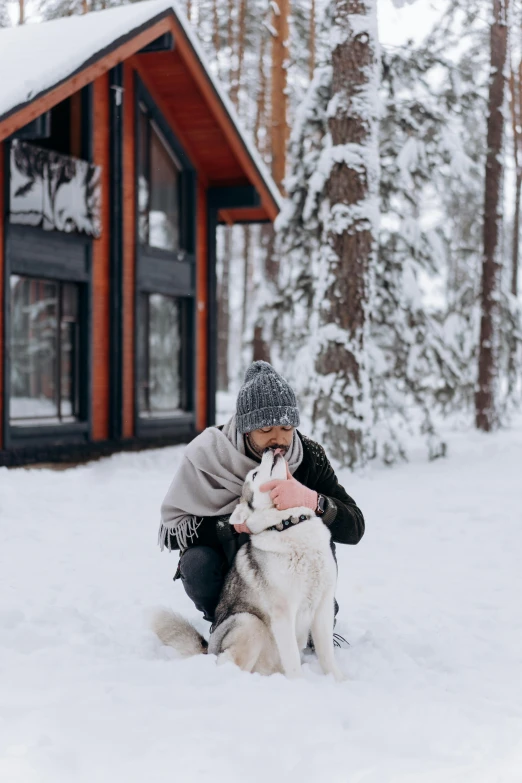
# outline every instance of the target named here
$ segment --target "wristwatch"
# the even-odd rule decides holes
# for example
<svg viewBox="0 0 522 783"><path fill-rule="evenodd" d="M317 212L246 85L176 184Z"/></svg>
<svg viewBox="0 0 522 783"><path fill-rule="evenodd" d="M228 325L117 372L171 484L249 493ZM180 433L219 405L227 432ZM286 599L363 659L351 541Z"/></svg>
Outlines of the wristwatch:
<svg viewBox="0 0 522 783"><path fill-rule="evenodd" d="M327 506L327 499L323 494L318 494L317 506L315 511L316 515L321 516L325 513Z"/></svg>

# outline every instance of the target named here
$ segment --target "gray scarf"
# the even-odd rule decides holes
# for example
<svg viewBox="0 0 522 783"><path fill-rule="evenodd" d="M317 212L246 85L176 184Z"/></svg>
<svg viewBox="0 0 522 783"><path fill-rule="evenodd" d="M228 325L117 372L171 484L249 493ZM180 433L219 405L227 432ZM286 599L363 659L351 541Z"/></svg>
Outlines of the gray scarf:
<svg viewBox="0 0 522 783"><path fill-rule="evenodd" d="M162 550L166 544L170 550L170 534L175 534L179 548L183 551L196 533L202 517L230 515L238 502L246 475L259 462L245 452L244 437L237 430L234 415L222 430L210 426L186 446L182 462L173 479L161 508L161 522L159 530L158 541ZM285 456L291 475L295 473L303 458L303 449L300 437L295 430L290 448Z"/></svg>

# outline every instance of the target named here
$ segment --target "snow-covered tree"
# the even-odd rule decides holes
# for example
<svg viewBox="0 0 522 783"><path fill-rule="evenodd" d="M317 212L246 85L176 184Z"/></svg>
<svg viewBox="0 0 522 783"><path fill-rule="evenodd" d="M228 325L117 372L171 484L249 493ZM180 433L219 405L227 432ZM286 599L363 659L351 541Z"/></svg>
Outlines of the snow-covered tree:
<svg viewBox="0 0 522 783"><path fill-rule="evenodd" d="M10 26L10 20L8 11L8 7L7 0L0 0L0 27Z"/></svg>
<svg viewBox="0 0 522 783"><path fill-rule="evenodd" d="M462 107L466 98L459 91L459 69L440 52L411 45L382 55L380 142L379 147L380 167L381 225L375 271L375 292L365 347L370 391L367 415L371 427L370 454L390 463L407 454L407 435L418 427L426 436L430 457L443 453L444 447L436 433L432 415L435 405L448 406L457 398L465 369L463 360L469 346L460 346L445 319L444 281L452 264L459 268L465 266L459 257L470 249L451 245L451 224L459 219L451 209L467 189L473 190L472 206L482 194L480 155L468 154L464 140L459 144ZM331 66L317 67L314 80L298 114L289 148L292 166L287 185L290 200L279 221L282 264L281 297L273 311L272 330L279 349L279 360L298 388L307 416L332 449L327 431L318 429L314 404L323 380L312 363L320 345L321 301L328 301L317 281L326 268L332 279L332 267L320 265L332 248L325 239L324 213L317 195L322 184L321 161L330 143L329 116L333 92ZM439 307L427 304L426 289L437 285L442 292ZM349 308L354 296L353 288L346 293L345 306ZM475 220L462 234L477 232ZM340 407L337 422L342 421L343 411ZM333 408L325 394L325 407Z"/></svg>
<svg viewBox="0 0 522 783"><path fill-rule="evenodd" d="M378 63L375 2L371 0L332 1L327 9L323 32L331 31L324 63L317 68L309 93L299 112L291 141L292 171L287 181L290 202L280 221L282 267L281 286L283 295L274 324L285 366L291 363L293 380L297 387L305 414L312 421L314 433L326 444L336 461L351 467L364 463L371 455L370 387L367 343L377 245L378 193L377 109Z"/></svg>

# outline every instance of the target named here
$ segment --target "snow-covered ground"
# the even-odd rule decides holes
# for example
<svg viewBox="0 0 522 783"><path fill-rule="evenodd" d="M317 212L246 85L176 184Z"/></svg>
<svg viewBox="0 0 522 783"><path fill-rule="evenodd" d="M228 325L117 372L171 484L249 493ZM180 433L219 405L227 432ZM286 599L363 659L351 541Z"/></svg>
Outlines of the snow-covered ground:
<svg viewBox="0 0 522 783"><path fill-rule="evenodd" d="M422 782L519 783L522 779L522 421L513 430L487 436L471 433L450 436L450 458L431 464L419 461L391 470L373 470L366 476L344 476L346 485L367 515L367 533L359 547L338 547L340 574L338 597L341 608L339 628L352 645L337 655L350 680L342 685L320 675L315 659L308 657L302 682L247 675L230 666L216 667L211 656L179 661L147 631L146 610L159 604L174 606L203 627L179 583L171 582L178 557L155 547L159 505L182 453L180 448L124 455L66 471L0 469L0 780L4 783L142 783L226 781L360 783Z"/></svg>

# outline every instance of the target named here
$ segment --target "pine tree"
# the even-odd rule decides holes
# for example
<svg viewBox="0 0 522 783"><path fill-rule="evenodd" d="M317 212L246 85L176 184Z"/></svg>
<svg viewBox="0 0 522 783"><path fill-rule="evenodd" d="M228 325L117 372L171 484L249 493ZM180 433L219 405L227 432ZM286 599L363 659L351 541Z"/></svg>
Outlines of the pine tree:
<svg viewBox="0 0 522 783"><path fill-rule="evenodd" d="M382 218L375 272L375 293L366 342L370 394L368 415L372 426L370 453L388 464L407 455L409 434L419 430L424 434L431 458L444 454L444 446L436 432L432 411L454 405L460 393L466 350L456 343L443 309L429 311L423 293L422 279L437 281L444 279L456 256L467 258L464 238L479 237L480 210L476 209L469 228L451 245L454 224L458 221L461 200L472 195L470 209L479 204L483 171L481 153L465 139L457 143L468 121L470 134L480 127L466 102L481 112L480 96L473 84L460 85L460 68L444 59L443 49L408 46L382 55L380 145L380 189ZM317 314L317 280L323 240L323 217L317 197L324 147L328 142L328 119L332 96L332 74L330 66L321 64L297 117L290 143L291 170L288 179L289 202L279 221L282 259L281 294L272 314L273 343L278 347L277 359L296 385L307 417L312 420L316 378L307 383L316 346L314 332L320 324ZM439 214L439 221L426 227L425 213ZM455 268L466 266L459 261Z"/></svg>

